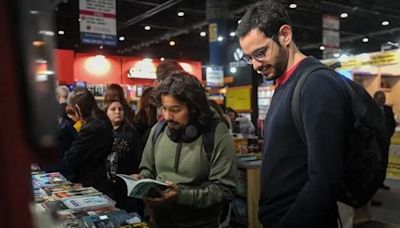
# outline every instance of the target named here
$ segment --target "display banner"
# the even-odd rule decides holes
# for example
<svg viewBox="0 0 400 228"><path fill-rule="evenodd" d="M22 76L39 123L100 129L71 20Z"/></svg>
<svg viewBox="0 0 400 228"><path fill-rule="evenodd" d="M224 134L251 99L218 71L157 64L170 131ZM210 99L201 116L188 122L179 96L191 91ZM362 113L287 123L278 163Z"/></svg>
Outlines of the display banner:
<svg viewBox="0 0 400 228"><path fill-rule="evenodd" d="M224 74L223 67L221 66L210 66L206 68L206 78L207 86L211 86L211 87L215 86L216 87L220 87L224 86Z"/></svg>
<svg viewBox="0 0 400 228"><path fill-rule="evenodd" d="M324 50L323 54L324 58L328 58L332 57L335 53L339 53L340 49L340 22L338 17L329 15L324 15L323 18L323 24L322 22L323 30L323 35L322 33Z"/></svg>
<svg viewBox="0 0 400 228"><path fill-rule="evenodd" d="M113 46L117 46L116 18L116 4L115 0L79 0L80 31L81 43L90 44Z"/></svg>

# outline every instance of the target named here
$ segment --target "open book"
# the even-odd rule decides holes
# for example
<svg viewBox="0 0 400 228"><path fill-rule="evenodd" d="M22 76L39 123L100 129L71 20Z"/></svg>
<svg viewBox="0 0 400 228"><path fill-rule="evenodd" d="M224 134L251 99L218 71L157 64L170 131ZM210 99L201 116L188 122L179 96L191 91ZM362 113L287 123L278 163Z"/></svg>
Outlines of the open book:
<svg viewBox="0 0 400 228"><path fill-rule="evenodd" d="M123 174L117 174L117 176L121 178L125 181L127 188L127 195L130 197L138 198L149 197L159 197L160 195L160 191L162 191L168 188L168 185L162 182L151 179L144 179L136 180L131 177L131 176Z"/></svg>

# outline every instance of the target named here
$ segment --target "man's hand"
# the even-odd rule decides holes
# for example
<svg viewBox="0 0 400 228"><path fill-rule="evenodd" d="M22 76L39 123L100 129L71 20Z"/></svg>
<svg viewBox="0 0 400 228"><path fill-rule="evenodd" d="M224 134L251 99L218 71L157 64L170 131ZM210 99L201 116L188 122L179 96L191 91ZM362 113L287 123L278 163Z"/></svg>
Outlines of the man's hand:
<svg viewBox="0 0 400 228"><path fill-rule="evenodd" d="M169 201L176 199L179 195L180 194L180 190L178 186L170 181L166 181L166 183L169 187L169 188L163 191L160 191L160 195L162 196L156 198L144 197L143 200L145 203L147 205L151 207L154 206L156 206L164 204Z"/></svg>
<svg viewBox="0 0 400 228"><path fill-rule="evenodd" d="M143 178L143 176L139 174L132 174L129 176L136 180L144 179Z"/></svg>

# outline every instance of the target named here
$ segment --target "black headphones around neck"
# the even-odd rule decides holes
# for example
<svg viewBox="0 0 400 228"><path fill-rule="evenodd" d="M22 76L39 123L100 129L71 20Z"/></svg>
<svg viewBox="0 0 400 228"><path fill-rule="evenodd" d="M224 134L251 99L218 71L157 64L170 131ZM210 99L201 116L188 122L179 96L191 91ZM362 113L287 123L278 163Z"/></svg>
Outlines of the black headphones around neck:
<svg viewBox="0 0 400 228"><path fill-rule="evenodd" d="M165 131L167 135L173 142L177 143L181 142L190 143L194 141L199 137L201 132L200 131L198 126L195 125L197 124L189 124L183 129L179 131L171 131L167 126Z"/></svg>

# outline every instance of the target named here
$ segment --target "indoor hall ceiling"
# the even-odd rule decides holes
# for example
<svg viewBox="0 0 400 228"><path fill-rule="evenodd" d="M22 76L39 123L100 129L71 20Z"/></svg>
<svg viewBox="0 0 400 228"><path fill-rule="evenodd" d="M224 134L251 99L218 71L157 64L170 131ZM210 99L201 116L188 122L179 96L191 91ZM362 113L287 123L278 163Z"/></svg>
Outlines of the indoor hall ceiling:
<svg viewBox="0 0 400 228"><path fill-rule="evenodd" d="M200 31L208 32L206 16L206 0L117 0L117 26L118 36L125 36L125 41L118 41L118 48L113 48L105 46L101 50L98 46L80 44L79 37L79 17L78 0L62 0L54 10L56 18L55 29L65 31L64 35L58 35L58 48L73 49L82 52L92 52L118 55L157 58L163 57L168 58L201 60L204 64L208 64L208 36L200 37ZM396 0L326 0L322 1L316 0L302 0L295 1L283 0L282 3L286 6L294 25L294 34L297 45L306 54L321 58L323 54L319 47L322 43L322 15L329 14L340 18L340 29L341 49L350 54L379 51L382 44L390 42L393 47L400 41L400 1ZM251 0L227 0L229 15L227 21L227 36L224 40L228 45L238 39L234 37L229 37L229 33L236 30L237 22L244 13L246 8L256 2ZM298 8L292 9L288 6L292 3L296 3ZM183 17L176 16L179 11L185 12ZM349 17L343 18L339 17L343 13L347 13ZM175 40L175 46L168 45L171 40ZM151 26L151 30L145 31L144 26ZM363 37L368 37L368 42L362 42ZM382 21L388 21L389 25L382 25Z"/></svg>

